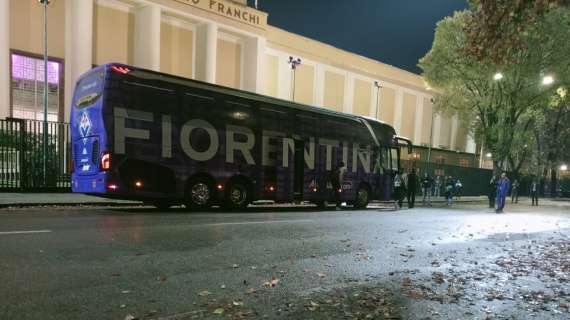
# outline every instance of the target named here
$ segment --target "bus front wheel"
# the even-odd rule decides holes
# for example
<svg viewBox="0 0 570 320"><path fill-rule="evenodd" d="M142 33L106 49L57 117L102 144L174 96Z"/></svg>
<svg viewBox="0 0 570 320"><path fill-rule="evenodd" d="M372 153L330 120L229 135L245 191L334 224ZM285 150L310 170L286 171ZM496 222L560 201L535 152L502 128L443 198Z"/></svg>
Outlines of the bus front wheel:
<svg viewBox="0 0 570 320"><path fill-rule="evenodd" d="M368 188L364 186L362 186L358 191L354 203L354 207L358 209L362 209L366 208L369 202L370 197L370 193Z"/></svg>
<svg viewBox="0 0 570 320"><path fill-rule="evenodd" d="M212 204L213 193L213 189L211 185L208 180L200 178L192 180L188 185L186 191L185 202L185 206L190 209L195 210L202 210L210 208Z"/></svg>
<svg viewBox="0 0 570 320"><path fill-rule="evenodd" d="M245 209L248 205L250 201L250 195L248 185L242 181L238 180L230 183L226 190L225 201L225 208L232 210L236 210Z"/></svg>

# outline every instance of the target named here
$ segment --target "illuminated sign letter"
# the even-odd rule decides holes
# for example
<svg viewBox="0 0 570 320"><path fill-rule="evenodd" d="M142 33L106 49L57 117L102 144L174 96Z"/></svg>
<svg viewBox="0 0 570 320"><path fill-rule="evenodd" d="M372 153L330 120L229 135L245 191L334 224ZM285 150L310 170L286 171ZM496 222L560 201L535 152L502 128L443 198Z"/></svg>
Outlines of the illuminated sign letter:
<svg viewBox="0 0 570 320"><path fill-rule="evenodd" d="M251 150L254 146L255 142L255 137L252 131L248 128L240 126L230 125L226 125L226 162L230 163L234 163L235 158L234 153L235 150L240 150L248 165L256 164L251 154ZM246 138L244 142L236 141L236 135L240 135Z"/></svg>
<svg viewBox="0 0 570 320"><path fill-rule="evenodd" d="M339 146L339 142L335 140L324 139L320 139L319 142L322 145L326 146L326 170L329 171L332 169L332 149L333 147L337 147Z"/></svg>
<svg viewBox="0 0 570 320"><path fill-rule="evenodd" d="M171 116L169 115L163 115L162 118L162 157L167 158L171 158L172 156L172 127Z"/></svg>
<svg viewBox="0 0 570 320"><path fill-rule="evenodd" d="M193 119L188 121L182 126L181 131L181 146L183 150L191 159L199 161L207 161L214 157L219 147L219 139L218 134L216 130L209 122L199 119ZM191 143L190 139L192 131L196 129L200 129L204 130L208 134L210 143L208 148L204 151L198 151L194 149Z"/></svg>
<svg viewBox="0 0 570 320"><path fill-rule="evenodd" d="M275 144L271 144L271 142L276 140L280 137L284 137L285 135L284 133L273 131L264 130L262 134L262 166L275 166L276 162L275 155L276 150L277 152L277 147ZM272 156L273 153L273 158Z"/></svg>
<svg viewBox="0 0 570 320"><path fill-rule="evenodd" d="M371 159L370 153L371 155L371 153L369 145L366 149L361 150L359 144L355 143L353 147L352 172L357 172L358 161L356 160L360 160L364 169L365 173L370 173Z"/></svg>
<svg viewBox="0 0 570 320"><path fill-rule="evenodd" d="M131 138L147 140L150 138L150 131L145 129L126 128L125 119L137 120L149 122L153 122L153 113L129 109L118 107L114 107L114 145L115 153L120 154L125 154L125 142L126 138Z"/></svg>

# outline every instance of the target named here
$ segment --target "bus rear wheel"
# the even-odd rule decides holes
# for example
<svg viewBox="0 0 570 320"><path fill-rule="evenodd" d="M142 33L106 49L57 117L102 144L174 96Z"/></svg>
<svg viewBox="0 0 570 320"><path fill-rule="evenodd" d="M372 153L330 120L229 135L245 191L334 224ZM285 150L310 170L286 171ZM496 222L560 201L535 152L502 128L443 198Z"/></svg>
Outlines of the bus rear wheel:
<svg viewBox="0 0 570 320"><path fill-rule="evenodd" d="M245 209L248 205L250 201L250 194L249 189L247 184L241 181L235 181L230 183L226 190L225 199L225 203L224 201L225 208L232 210L236 210Z"/></svg>
<svg viewBox="0 0 570 320"><path fill-rule="evenodd" d="M188 185L186 191L185 202L185 206L190 209L195 210L202 210L210 208L212 204L213 193L213 189L211 185L208 180L200 178L191 181Z"/></svg>
<svg viewBox="0 0 570 320"><path fill-rule="evenodd" d="M370 193L368 188L364 186L363 186L358 190L354 204L354 208L361 209L362 209L366 208L369 202L370 197Z"/></svg>

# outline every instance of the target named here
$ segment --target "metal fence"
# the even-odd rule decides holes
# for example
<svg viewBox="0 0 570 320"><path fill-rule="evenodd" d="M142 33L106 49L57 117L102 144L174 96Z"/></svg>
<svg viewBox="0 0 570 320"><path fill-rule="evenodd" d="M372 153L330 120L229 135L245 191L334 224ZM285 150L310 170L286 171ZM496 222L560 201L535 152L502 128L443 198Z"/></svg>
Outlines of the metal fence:
<svg viewBox="0 0 570 320"><path fill-rule="evenodd" d="M426 172L433 178L437 175L443 177L441 178L450 176L461 181L462 185L462 195L469 196L473 196L488 195L488 185L492 175L492 170L441 164L433 163L429 163L429 167L425 162L406 160L402 160L402 166L405 170L413 167L419 170L419 178L423 177Z"/></svg>
<svg viewBox="0 0 570 320"><path fill-rule="evenodd" d="M40 121L8 118L0 121L0 190L5 191L62 191L70 189L71 157L71 147L68 123L48 122L46 128L48 135L45 159L46 168L44 172L44 142L43 137L44 123Z"/></svg>

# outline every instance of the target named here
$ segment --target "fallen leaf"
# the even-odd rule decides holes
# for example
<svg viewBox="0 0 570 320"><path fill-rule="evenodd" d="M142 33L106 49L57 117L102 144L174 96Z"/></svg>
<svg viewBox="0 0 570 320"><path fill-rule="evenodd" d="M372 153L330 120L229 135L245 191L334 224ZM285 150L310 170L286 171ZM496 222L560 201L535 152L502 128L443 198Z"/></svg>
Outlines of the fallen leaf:
<svg viewBox="0 0 570 320"><path fill-rule="evenodd" d="M222 289L226 289L226 285L224 284L223 284L219 287Z"/></svg>
<svg viewBox="0 0 570 320"><path fill-rule="evenodd" d="M167 277L159 277L158 276L157 281L162 282L166 282L167 281Z"/></svg>
<svg viewBox="0 0 570 320"><path fill-rule="evenodd" d="M233 263L232 268L239 268L239 265L238 264L234 264Z"/></svg>
<svg viewBox="0 0 570 320"><path fill-rule="evenodd" d="M327 275L324 273L316 273L319 277L320 278L325 278Z"/></svg>
<svg viewBox="0 0 570 320"><path fill-rule="evenodd" d="M206 290L203 291L199 292L198 295L201 296L207 296L211 294L212 293Z"/></svg>
<svg viewBox="0 0 570 320"><path fill-rule="evenodd" d="M214 314L222 315L225 311L223 308L218 308L214 310L213 313Z"/></svg>
<svg viewBox="0 0 570 320"><path fill-rule="evenodd" d="M253 294L257 292L255 288L250 288L246 290L246 293L249 294Z"/></svg>
<svg viewBox="0 0 570 320"><path fill-rule="evenodd" d="M241 301L233 301L232 305L233 304L235 306L242 306L245 304Z"/></svg>
<svg viewBox="0 0 570 320"><path fill-rule="evenodd" d="M138 319L134 316L130 314L128 315L123 319L126 320L134 320Z"/></svg>
<svg viewBox="0 0 570 320"><path fill-rule="evenodd" d="M264 284L265 287L275 287L279 281L279 279L275 277L271 277L273 278L269 281L266 281Z"/></svg>

